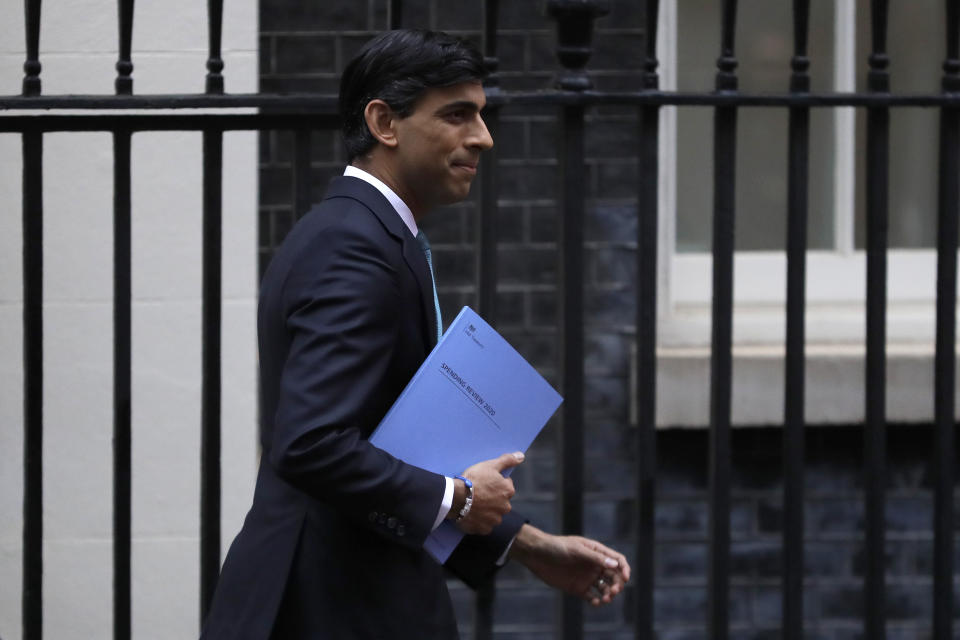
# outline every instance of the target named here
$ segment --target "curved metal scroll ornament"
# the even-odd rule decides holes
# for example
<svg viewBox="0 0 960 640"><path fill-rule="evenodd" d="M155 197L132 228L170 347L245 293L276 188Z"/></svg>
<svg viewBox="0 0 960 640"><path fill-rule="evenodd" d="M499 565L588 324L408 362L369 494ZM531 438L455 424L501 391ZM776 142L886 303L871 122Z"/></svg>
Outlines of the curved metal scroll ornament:
<svg viewBox="0 0 960 640"><path fill-rule="evenodd" d="M557 21L557 52L558 58L564 69L556 80L556 87L563 90L574 91L588 90L593 86L585 71L585 67L592 53L593 20L610 12L609 0L548 0L546 6L548 15Z"/></svg>

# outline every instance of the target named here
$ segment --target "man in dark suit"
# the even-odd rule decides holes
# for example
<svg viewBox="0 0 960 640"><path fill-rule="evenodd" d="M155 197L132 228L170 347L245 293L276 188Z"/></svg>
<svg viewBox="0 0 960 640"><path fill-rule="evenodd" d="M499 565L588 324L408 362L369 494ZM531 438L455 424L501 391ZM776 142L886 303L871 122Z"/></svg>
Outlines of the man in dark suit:
<svg viewBox="0 0 960 640"><path fill-rule="evenodd" d="M416 222L431 209L466 198L482 151L493 143L479 113L485 104L482 57L456 38L424 31L395 31L374 38L344 70L340 98L344 136L351 162L344 176L333 180L323 201L299 221L273 259L262 283L258 319L261 375L262 456L253 505L227 556L202 638L296 639L301 638L456 638L456 625L442 570L422 549L426 537L446 517L468 534L445 565L472 586L482 582L510 557L518 559L546 582L598 605L611 601L630 576L624 556L585 537L548 535L509 511L514 486L501 472L522 462L523 454L507 452L448 478L411 466L368 443L367 439L436 342L441 328L431 266Z"/></svg>

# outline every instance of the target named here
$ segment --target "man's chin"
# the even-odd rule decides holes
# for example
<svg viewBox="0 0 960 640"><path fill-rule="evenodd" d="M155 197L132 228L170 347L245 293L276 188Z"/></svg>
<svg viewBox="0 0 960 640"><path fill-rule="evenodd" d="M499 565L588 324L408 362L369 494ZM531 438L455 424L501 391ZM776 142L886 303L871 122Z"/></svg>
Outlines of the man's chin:
<svg viewBox="0 0 960 640"><path fill-rule="evenodd" d="M465 188L461 189L453 190L444 197L438 204L441 206L452 205L463 201L468 197L472 186L469 183Z"/></svg>

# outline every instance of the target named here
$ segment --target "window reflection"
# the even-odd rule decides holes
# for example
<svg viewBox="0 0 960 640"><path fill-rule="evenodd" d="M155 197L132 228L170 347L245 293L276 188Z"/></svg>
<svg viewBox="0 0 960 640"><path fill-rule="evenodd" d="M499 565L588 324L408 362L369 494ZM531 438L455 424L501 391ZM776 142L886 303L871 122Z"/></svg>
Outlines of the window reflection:
<svg viewBox="0 0 960 640"><path fill-rule="evenodd" d="M777 108L741 108L738 115L737 180L736 250L782 250L785 246L787 175L788 110ZM713 109L688 107L677 110L677 252L707 251L711 247L713 176ZM747 92L781 93L788 90L793 43L792 10L790 4L757 0L742 0L738 6L736 49L740 90ZM677 3L677 88L681 91L710 91L713 87L720 42L720 3L707 0L682 0ZM829 109L815 109L811 111L809 179L809 247L825 249L833 246L834 122ZM809 40L811 89L815 91L833 91L834 39L834 2L814 2L811 7Z"/></svg>

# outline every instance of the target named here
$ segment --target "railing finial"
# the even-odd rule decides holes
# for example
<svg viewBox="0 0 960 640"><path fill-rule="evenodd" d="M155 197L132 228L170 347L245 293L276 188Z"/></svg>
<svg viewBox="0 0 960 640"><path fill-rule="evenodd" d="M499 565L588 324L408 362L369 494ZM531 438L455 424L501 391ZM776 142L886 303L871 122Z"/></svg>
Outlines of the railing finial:
<svg viewBox="0 0 960 640"><path fill-rule="evenodd" d="M402 27L403 19L403 9L402 0L389 0L387 8L387 29L392 30L400 29Z"/></svg>
<svg viewBox="0 0 960 640"><path fill-rule="evenodd" d="M809 16L810 4L809 0L794 0L793 10L794 24L794 54L790 64L792 71L790 82L790 91L795 92L808 92L810 87L810 78L808 72L810 62L807 56L807 45L809 29Z"/></svg>
<svg viewBox="0 0 960 640"><path fill-rule="evenodd" d="M643 66L644 70L642 82L644 89L658 90L659 84L659 77L657 73L658 61L656 56L658 19L659 13L659 0L647 0L642 15L645 22L642 26L644 42L644 59Z"/></svg>
<svg viewBox="0 0 960 640"><path fill-rule="evenodd" d="M499 0L487 0L484 4L483 47L484 65L489 75L483 84L487 91L499 89L499 80L497 73L499 66L499 59L497 55L497 32Z"/></svg>
<svg viewBox="0 0 960 640"><path fill-rule="evenodd" d="M119 56L116 66L118 75L115 81L115 90L117 95L131 95L133 91L133 80L131 76L133 69L131 58L131 49L134 0L122 0L118 5L119 29Z"/></svg>
<svg viewBox="0 0 960 640"><path fill-rule="evenodd" d="M717 60L716 91L737 91L738 82L735 73L738 63L734 55L735 31L737 4L736 0L727 0L723 1L722 14L721 53Z"/></svg>
<svg viewBox="0 0 960 640"><path fill-rule="evenodd" d="M582 91L592 88L592 82L588 77L584 68L592 53L593 19L609 13L609 2L605 0L548 0L546 7L548 14L557 21L557 55L564 69L556 83L557 88L573 91Z"/></svg>
<svg viewBox="0 0 960 640"><path fill-rule="evenodd" d="M951 0L946 3L946 57L942 67L944 74L942 81L942 90L947 93L960 93L960 9L956 0Z"/></svg>
<svg viewBox="0 0 960 640"><path fill-rule="evenodd" d="M25 38L27 47L27 58L23 66L25 74L22 86L22 95L27 96L39 96L41 92L41 82L40 78L41 66L39 59L40 11L41 0L25 0Z"/></svg>
<svg viewBox="0 0 960 640"><path fill-rule="evenodd" d="M886 47L888 16L888 6L886 0L871 0L871 23L872 49L868 59L869 70L868 75L868 89L872 92L889 92L890 80L888 68L890 59L886 53Z"/></svg>
<svg viewBox="0 0 960 640"><path fill-rule="evenodd" d="M209 36L209 54L207 65L208 72L206 78L206 94L224 94L224 79L222 73L224 65L221 55L222 19L223 15L223 0L208 0Z"/></svg>

